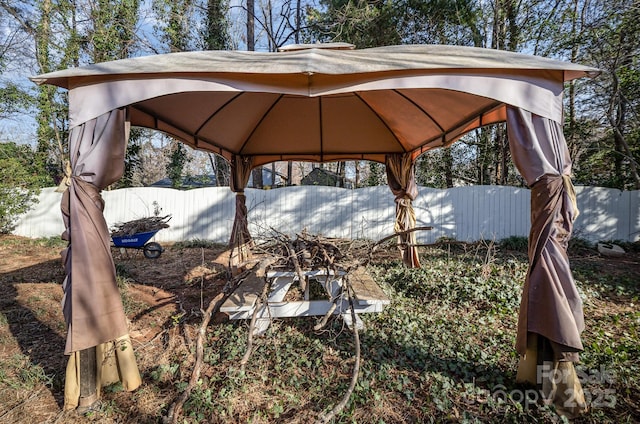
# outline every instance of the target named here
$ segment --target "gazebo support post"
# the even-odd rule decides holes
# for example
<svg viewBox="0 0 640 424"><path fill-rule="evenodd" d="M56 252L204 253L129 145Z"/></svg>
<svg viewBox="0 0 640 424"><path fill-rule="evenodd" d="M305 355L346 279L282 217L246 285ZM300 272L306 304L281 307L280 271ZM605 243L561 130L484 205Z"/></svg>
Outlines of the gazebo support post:
<svg viewBox="0 0 640 424"><path fill-rule="evenodd" d="M246 197L244 193L244 189L248 183L251 174L252 166L252 158L249 156L240 156L234 155L231 162L230 189L236 193L235 212L234 221L229 243L230 253L230 264L232 268L236 268L251 256L250 249L253 243L248 227L248 212L246 206Z"/></svg>
<svg viewBox="0 0 640 424"><path fill-rule="evenodd" d="M403 262L407 267L414 268L418 268L421 266L416 245L416 239L415 232L406 232L416 227L416 219L414 210L412 206L412 201L418 196L418 189L415 179L414 162L410 153L403 154L391 154L386 156L385 164L388 184L395 197L396 209L396 214L394 226L394 230L398 234L398 246L400 250Z"/></svg>
<svg viewBox="0 0 640 424"><path fill-rule="evenodd" d="M88 409L100 397L100 386L120 381L126 391L135 390L142 382L128 334L128 325L116 279L115 265L111 255L109 231L104 216L104 201L100 194L102 190L120 178L124 170L124 155L129 133L129 124L126 109L116 109L71 129L69 136L70 164L71 174L61 202L61 210L65 227L62 238L70 243L62 253L66 274L63 284L63 313L67 327L65 354L69 355L66 371L64 409ZM113 342L119 343L119 349L113 349L113 354L105 354L107 345L113 346ZM106 369L106 363L113 365Z"/></svg>
<svg viewBox="0 0 640 424"><path fill-rule="evenodd" d="M97 385L97 375L96 346L80 351L80 395L78 407L78 412L82 413L87 410L98 400Z"/></svg>
<svg viewBox="0 0 640 424"><path fill-rule="evenodd" d="M541 389L547 403L553 403L560 414L572 418L585 412L587 408L583 391L574 367L583 348L580 334L584 329L584 321L582 303L571 272L567 251L575 220L578 215L576 195L570 176L572 163L563 133L561 124L516 107L507 106L507 125L512 160L531 189L531 228L529 236L529 269L525 280L519 314L516 349L521 356L516 381L535 384Z"/></svg>

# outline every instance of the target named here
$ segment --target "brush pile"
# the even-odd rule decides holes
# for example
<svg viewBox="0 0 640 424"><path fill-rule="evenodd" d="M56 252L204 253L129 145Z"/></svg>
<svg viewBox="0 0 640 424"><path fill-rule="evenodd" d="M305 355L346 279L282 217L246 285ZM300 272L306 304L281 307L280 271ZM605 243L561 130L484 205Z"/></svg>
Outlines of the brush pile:
<svg viewBox="0 0 640 424"><path fill-rule="evenodd" d="M163 217L158 216L142 218L122 223L118 223L113 226L111 230L111 236L117 237L130 236L135 234L154 231L158 231L161 229L169 227L168 222L171 218L171 215L167 215Z"/></svg>
<svg viewBox="0 0 640 424"><path fill-rule="evenodd" d="M267 242L254 248L256 253L270 255L278 260L271 266L271 270L296 271L320 269L327 269L347 271L355 268L368 258L371 247L371 243L367 241L324 237L320 235L314 235L303 232L293 238L277 231L269 237Z"/></svg>

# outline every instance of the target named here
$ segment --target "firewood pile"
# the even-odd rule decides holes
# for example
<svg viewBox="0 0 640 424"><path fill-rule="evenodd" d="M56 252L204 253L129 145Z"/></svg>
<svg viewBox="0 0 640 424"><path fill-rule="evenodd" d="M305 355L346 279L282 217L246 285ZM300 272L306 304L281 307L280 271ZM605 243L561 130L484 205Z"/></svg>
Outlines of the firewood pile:
<svg viewBox="0 0 640 424"><path fill-rule="evenodd" d="M158 231L161 229L169 227L168 222L171 218L171 215L167 215L162 217L158 216L148 217L138 219L122 223L118 223L113 226L111 230L111 236L120 237L127 236L131 236L135 234L154 231Z"/></svg>

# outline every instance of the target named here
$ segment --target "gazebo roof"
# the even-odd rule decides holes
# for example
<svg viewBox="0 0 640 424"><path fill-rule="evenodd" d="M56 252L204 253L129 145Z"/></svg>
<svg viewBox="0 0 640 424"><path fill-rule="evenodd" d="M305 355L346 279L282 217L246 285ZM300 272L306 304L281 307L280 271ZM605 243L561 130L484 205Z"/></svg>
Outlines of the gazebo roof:
<svg viewBox="0 0 640 424"><path fill-rule="evenodd" d="M450 144L469 130L505 119L505 105L509 104L561 123L563 82L580 77L598 74L597 69L567 62L504 51L468 47L437 45L404 45L355 50L340 46L301 46L277 53L234 51L208 51L175 53L112 61L35 76L32 81L56 85L70 90L70 118L72 128L116 108L128 107L131 124L165 131L196 148L215 152L229 158L233 155L253 156L256 165L276 160L305 160L320 161L358 159L383 161L386 154L410 152L415 157L428 149Z"/></svg>

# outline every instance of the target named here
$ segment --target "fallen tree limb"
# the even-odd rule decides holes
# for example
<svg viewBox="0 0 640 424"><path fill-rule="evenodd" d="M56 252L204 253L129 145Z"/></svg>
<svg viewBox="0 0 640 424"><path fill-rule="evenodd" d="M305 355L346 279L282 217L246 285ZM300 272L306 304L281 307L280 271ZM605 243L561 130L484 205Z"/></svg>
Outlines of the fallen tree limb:
<svg viewBox="0 0 640 424"><path fill-rule="evenodd" d="M204 346L204 341L206 333L206 329L213 313L219 309L228 296L221 292L212 300L204 314L203 320L198 332L196 343L196 359L191 377L187 386L179 398L169 408L167 416L163 418L163 423L168 424L172 424L176 423L184 404L189 397L193 388L196 386L199 379L203 360Z"/></svg>
<svg viewBox="0 0 640 424"><path fill-rule="evenodd" d="M291 242L289 242L284 244L285 247L289 254L289 258L293 265L295 271L298 277L300 287L303 292L306 290L306 280L303 273L298 260L295 248Z"/></svg>
<svg viewBox="0 0 640 424"><path fill-rule="evenodd" d="M333 315L334 312L337 307L337 303L336 303L339 298L337 298L332 304L327 312L319 322L313 327L314 331L318 331L323 328L326 324L331 315Z"/></svg>
<svg viewBox="0 0 640 424"><path fill-rule="evenodd" d="M247 341L247 348L245 353L243 357L240 362L241 367L241 371L244 372L245 366L248 362L252 352L253 344L253 335L255 327L257 316L260 310L263 306L268 308L267 294L269 290L270 284L266 281L262 291L261 295L257 301L251 319Z"/></svg>
<svg viewBox="0 0 640 424"><path fill-rule="evenodd" d="M197 384L200 377L204 354L204 344L206 336L206 330L210 321L212 316L218 311L222 305L241 284L254 269L250 269L245 271L231 279L223 291L213 298L204 312L202 322L198 331L196 342L196 356L191 377L186 388L181 395L170 407L167 414L163 419L163 424L175 424L179 418L183 405L188 399L193 389ZM258 264L256 274L260 273L265 276L264 270L271 264L272 258L267 258Z"/></svg>
<svg viewBox="0 0 640 424"><path fill-rule="evenodd" d="M420 231L428 231L433 229L433 227L429 226L420 226L422 227L417 227L410 229L394 233L381 239L374 243L374 244L372 248L373 250L386 241L398 236L409 234L413 232Z"/></svg>
<svg viewBox="0 0 640 424"><path fill-rule="evenodd" d="M347 404L356 386L359 374L361 351L360 345L359 332L356 323L356 317L353 299L353 290L349 282L348 283L348 276L345 280L346 290L349 302L353 327L355 350L355 358L351 381L349 386L342 399L332 410L325 414L321 414L315 424L326 424L337 416L344 408Z"/></svg>

